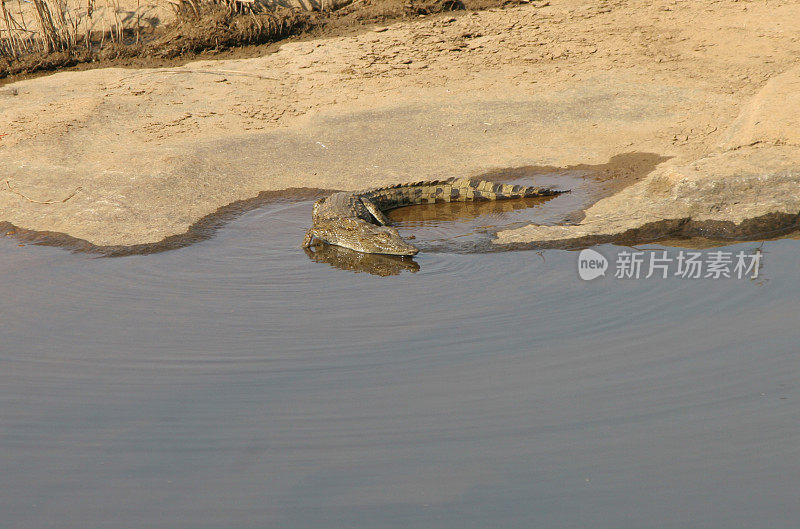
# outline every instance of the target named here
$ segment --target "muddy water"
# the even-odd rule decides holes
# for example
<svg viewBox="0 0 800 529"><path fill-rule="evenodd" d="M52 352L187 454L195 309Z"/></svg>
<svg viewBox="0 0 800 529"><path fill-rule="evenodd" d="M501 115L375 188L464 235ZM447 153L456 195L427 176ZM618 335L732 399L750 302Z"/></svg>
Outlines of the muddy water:
<svg viewBox="0 0 800 529"><path fill-rule="evenodd" d="M796 528L800 515L800 372L797 347L798 241L789 240L733 245L730 250L762 248L765 262L758 280L613 279L579 280L575 251L460 253L471 244L447 246L447 238L483 240L487 228L532 219L546 223L570 208L579 193L521 208L443 209L441 222L428 210L394 212L404 234L414 234L424 251L414 260L360 263L351 257L308 256L297 247L308 224L310 202L277 203L241 216L208 240L170 252L110 259L0 240L0 527L6 529L65 528L489 528ZM621 248L602 246L597 249L611 257Z"/></svg>

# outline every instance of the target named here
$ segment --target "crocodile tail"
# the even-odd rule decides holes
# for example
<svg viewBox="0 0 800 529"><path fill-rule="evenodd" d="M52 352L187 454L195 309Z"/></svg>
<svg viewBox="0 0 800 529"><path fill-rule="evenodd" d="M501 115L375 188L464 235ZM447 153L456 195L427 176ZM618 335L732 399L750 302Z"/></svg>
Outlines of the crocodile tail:
<svg viewBox="0 0 800 529"><path fill-rule="evenodd" d="M565 191L529 186L496 183L492 182L465 178L454 178L446 180L425 181L369 190L361 195L370 200L380 209L384 211L404 206L445 202L456 202L509 199L557 195Z"/></svg>

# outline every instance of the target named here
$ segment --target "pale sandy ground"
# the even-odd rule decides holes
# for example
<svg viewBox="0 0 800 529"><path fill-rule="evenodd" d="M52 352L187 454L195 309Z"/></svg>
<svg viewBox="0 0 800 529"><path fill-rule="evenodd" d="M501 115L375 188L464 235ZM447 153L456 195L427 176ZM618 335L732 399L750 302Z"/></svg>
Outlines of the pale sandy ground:
<svg viewBox="0 0 800 529"><path fill-rule="evenodd" d="M671 157L644 180L590 207L582 224L564 227L529 227L499 233L499 243L553 240L617 233L661 219L744 220L777 211L800 213L800 6L800 1L632 1L554 0L550 6L539 2L507 9L403 22L360 35L286 44L275 54L254 59L196 62L181 68L145 70L110 69L63 73L0 87L0 180L0 219L25 229L59 231L103 246L155 242L186 231L193 222L225 205L263 192L301 186L352 189L402 181L477 174L496 168L530 165L603 164L616 154L638 151ZM64 203L38 204L10 191L8 186L34 200L60 199L81 188Z"/></svg>

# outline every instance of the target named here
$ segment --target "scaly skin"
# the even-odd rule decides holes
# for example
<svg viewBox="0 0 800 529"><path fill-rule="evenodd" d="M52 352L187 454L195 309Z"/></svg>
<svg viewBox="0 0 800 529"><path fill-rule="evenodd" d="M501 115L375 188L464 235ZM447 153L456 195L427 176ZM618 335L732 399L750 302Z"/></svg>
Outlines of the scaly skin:
<svg viewBox="0 0 800 529"><path fill-rule="evenodd" d="M510 199L556 195L565 192L552 189L505 184L461 178L454 178L449 180L420 182L373 189L360 192L340 192L319 200L314 204L311 227L304 238L303 247L310 247L314 240L351 249L359 252L407 256L416 255L419 250L404 240L383 213L404 206L442 202L492 200Z"/></svg>

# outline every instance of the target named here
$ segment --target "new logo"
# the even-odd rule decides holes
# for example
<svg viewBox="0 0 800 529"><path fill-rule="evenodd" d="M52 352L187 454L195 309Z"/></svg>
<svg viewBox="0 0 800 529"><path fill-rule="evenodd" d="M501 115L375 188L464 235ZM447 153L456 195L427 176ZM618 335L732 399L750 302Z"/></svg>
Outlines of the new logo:
<svg viewBox="0 0 800 529"><path fill-rule="evenodd" d="M578 270L580 278L587 281L592 280L600 276L604 276L608 266L608 261L602 254L592 249L584 249L579 253L578 264Z"/></svg>

